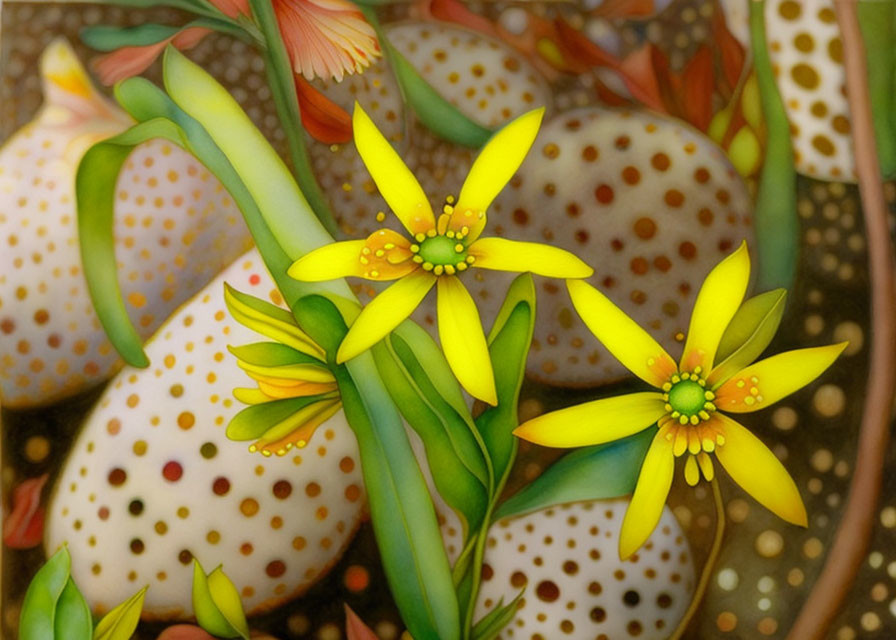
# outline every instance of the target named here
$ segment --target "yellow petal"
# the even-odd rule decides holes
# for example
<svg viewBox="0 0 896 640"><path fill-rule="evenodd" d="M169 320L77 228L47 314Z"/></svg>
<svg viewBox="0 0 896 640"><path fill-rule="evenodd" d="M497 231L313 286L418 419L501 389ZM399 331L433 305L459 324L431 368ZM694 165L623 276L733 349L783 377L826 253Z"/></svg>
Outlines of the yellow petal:
<svg viewBox="0 0 896 640"><path fill-rule="evenodd" d="M589 329L606 348L628 369L643 380L656 387L662 387L677 370L675 363L662 346L598 290L581 280L567 280L567 286L574 306Z"/></svg>
<svg viewBox="0 0 896 640"><path fill-rule="evenodd" d="M514 241L496 237L487 237L475 241L469 248L468 253L475 258L474 266L494 270L517 272L532 272L543 276L570 279L591 277L593 269L572 253L549 245L531 242Z"/></svg>
<svg viewBox="0 0 896 640"><path fill-rule="evenodd" d="M636 433L648 427L659 419L665 412L662 395L654 392L639 392L587 402L542 415L520 425L513 433L518 437L544 446L559 447L579 447L610 442Z"/></svg>
<svg viewBox="0 0 896 640"><path fill-rule="evenodd" d="M362 311L349 330L338 350L336 362L341 363L354 357L368 349L384 337L412 313L435 283L436 277L427 272L417 271L399 280L374 298Z"/></svg>
<svg viewBox="0 0 896 640"><path fill-rule="evenodd" d="M750 271L750 260L745 241L738 249L715 266L706 278L698 294L692 314L686 342L680 364L681 371L692 371L699 366L706 376L710 372L721 337L740 306L747 289Z"/></svg>
<svg viewBox="0 0 896 640"><path fill-rule="evenodd" d="M366 244L365 240L354 240L333 243L325 245L308 253L291 265L287 272L289 276L296 280L314 282L331 280L349 276L361 276L365 268L360 261L361 253Z"/></svg>
<svg viewBox="0 0 896 640"><path fill-rule="evenodd" d="M492 405L498 404L493 371L487 343L482 327L480 318L473 299L458 278L446 276L438 279L438 299L437 304L439 335L443 351L450 366L461 385L472 395Z"/></svg>
<svg viewBox="0 0 896 640"><path fill-rule="evenodd" d="M671 486L674 470L674 458L671 448L671 444L665 437L664 431L660 430L652 442L643 462L636 487L622 524L619 543L619 554L621 559L625 560L638 550L650 536L658 523Z"/></svg>
<svg viewBox="0 0 896 640"><path fill-rule="evenodd" d="M844 343L789 351L767 358L745 368L730 378L715 391L716 397L714 402L719 410L738 413L757 411L774 403L801 388L815 379L833 363L848 344Z"/></svg>
<svg viewBox="0 0 896 640"><path fill-rule="evenodd" d="M411 234L425 233L435 227L435 218L426 195L416 178L358 103L355 102L353 116L353 132L355 144L362 159L378 188L380 193L398 219Z"/></svg>
<svg viewBox="0 0 896 640"><path fill-rule="evenodd" d="M486 144L474 162L460 192L449 226L456 233L466 226L469 230L469 241L475 240L480 234L486 222L486 211L494 199L506 185L522 163L537 135L544 113L544 108L539 108L521 115L500 129Z"/></svg>
<svg viewBox="0 0 896 640"><path fill-rule="evenodd" d="M737 422L721 414L716 414L714 418L719 421L725 438L725 444L716 448L716 455L722 465L736 483L761 504L786 521L803 527L807 526L807 514L796 485L787 471L774 454L753 434Z"/></svg>
<svg viewBox="0 0 896 640"><path fill-rule="evenodd" d="M695 486L699 481L700 474L696 459L693 455L689 455L686 460L684 472L686 481L690 486Z"/></svg>

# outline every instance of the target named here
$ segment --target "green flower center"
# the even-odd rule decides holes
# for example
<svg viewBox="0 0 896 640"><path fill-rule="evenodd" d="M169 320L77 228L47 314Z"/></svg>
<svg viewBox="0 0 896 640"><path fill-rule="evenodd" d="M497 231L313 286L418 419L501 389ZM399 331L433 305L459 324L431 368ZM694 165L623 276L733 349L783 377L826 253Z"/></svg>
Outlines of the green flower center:
<svg viewBox="0 0 896 640"><path fill-rule="evenodd" d="M688 416L697 415L704 407L706 401L705 394L705 389L699 383L689 380L682 380L672 386L668 393L668 403L674 411L678 411L680 414Z"/></svg>
<svg viewBox="0 0 896 640"><path fill-rule="evenodd" d="M457 241L457 239L450 238L444 235L437 235L433 237L429 237L420 243L419 248L419 255L425 262L434 265L455 265L459 262L463 262L466 257L466 250L465 246Z"/></svg>
<svg viewBox="0 0 896 640"><path fill-rule="evenodd" d="M665 408L671 418L678 421L681 425L688 424L695 425L710 418L710 414L717 409L712 402L715 398L714 393L706 388L706 382L701 376L702 372L699 366L692 372L684 372L673 375L669 382L663 385L663 399L665 403Z"/></svg>

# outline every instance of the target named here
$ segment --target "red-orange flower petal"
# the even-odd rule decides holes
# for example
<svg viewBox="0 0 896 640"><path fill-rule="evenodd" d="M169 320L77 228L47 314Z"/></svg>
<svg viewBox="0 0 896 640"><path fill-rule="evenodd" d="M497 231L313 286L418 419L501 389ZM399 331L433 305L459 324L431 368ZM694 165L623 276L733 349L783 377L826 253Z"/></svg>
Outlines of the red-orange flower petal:
<svg viewBox="0 0 896 640"><path fill-rule="evenodd" d="M5 520L3 527L3 538L5 546L15 549L23 549L32 548L40 544L43 537L44 509L40 504L41 492L48 478L48 473L39 477L26 480L17 486L13 492L13 509Z"/></svg>
<svg viewBox="0 0 896 640"><path fill-rule="evenodd" d="M92 66L103 84L112 85L127 78L138 75L147 69L162 52L169 43L182 50L192 48L212 30L202 27L188 27L174 35L152 45L123 47L117 50L99 57L93 61Z"/></svg>
<svg viewBox="0 0 896 640"><path fill-rule="evenodd" d="M302 123L306 131L317 140L326 144L338 144L348 142L352 139L352 125L351 118L347 112L329 99L308 82L301 75L295 74L295 81Z"/></svg>

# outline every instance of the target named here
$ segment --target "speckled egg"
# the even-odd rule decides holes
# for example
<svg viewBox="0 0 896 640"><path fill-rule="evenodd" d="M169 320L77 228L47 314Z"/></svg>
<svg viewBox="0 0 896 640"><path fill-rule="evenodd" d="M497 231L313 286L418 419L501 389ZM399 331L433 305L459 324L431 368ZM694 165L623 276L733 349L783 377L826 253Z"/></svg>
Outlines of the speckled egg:
<svg viewBox="0 0 896 640"><path fill-rule="evenodd" d="M547 82L525 58L505 44L457 26L432 23L405 22L388 26L387 31L393 44L438 92L473 120L484 126L495 127L537 106L552 107L552 96ZM474 151L445 142L411 119L404 107L397 84L386 62L382 60L362 74L347 77L340 83L319 83L329 98L350 113L356 99L362 105L383 133L398 150L436 206L440 208L449 193L456 194L475 155ZM352 144L330 145L311 143L311 155L315 171L330 200L341 227L351 237L365 237L380 227L375 215L380 211L390 212Z"/></svg>
<svg viewBox="0 0 896 640"><path fill-rule="evenodd" d="M483 579L477 609L477 619L495 607L501 598L508 603L525 587L525 594L515 619L497 638L596 638L665 640L679 622L688 606L695 587L693 559L685 536L669 508L665 508L656 530L642 549L627 562L618 558L618 535L629 500L619 499L569 504L498 522L490 531L483 567Z"/></svg>
<svg viewBox="0 0 896 640"><path fill-rule="evenodd" d="M100 327L82 276L73 180L80 158L93 143L127 129L131 122L127 115L96 91L68 44L58 39L45 50L41 62L45 102L35 119L12 136L0 151L0 391L5 408L23 408L58 400L107 379L119 365L119 360ZM170 313L251 245L239 212L220 183L194 158L171 143L155 139L135 149L119 178L116 197L115 246L126 307L141 336L148 337Z"/></svg>
<svg viewBox="0 0 896 640"><path fill-rule="evenodd" d="M109 610L122 596L148 583L144 618L176 620L191 616L192 557L211 569L221 563L237 587L248 614L264 612L305 591L337 561L360 522L364 500L357 445L341 410L317 429L308 446L281 457L250 454L245 443L229 441L225 435L226 424L244 406L232 398L233 388L252 385L226 348L265 339L235 322L224 308L223 282L257 297L282 302L256 251L243 255L170 318L145 346L152 365L146 369L124 368L110 384L76 440L49 502L45 540L48 553L67 542L72 558L72 575L95 612Z"/></svg>
<svg viewBox="0 0 896 640"><path fill-rule="evenodd" d="M751 202L744 183L718 146L683 122L648 112L619 111L588 107L560 114L545 124L521 168L491 207L486 233L515 239L548 243L572 251L596 269L591 281L666 347L676 353L676 336L685 331L700 283L714 265L744 240L752 241ZM620 378L629 374L595 339L575 313L562 282L537 278L538 314L528 365L529 374L551 384L578 386L591 385ZM480 269L464 277L488 327L501 304L510 276Z"/></svg>

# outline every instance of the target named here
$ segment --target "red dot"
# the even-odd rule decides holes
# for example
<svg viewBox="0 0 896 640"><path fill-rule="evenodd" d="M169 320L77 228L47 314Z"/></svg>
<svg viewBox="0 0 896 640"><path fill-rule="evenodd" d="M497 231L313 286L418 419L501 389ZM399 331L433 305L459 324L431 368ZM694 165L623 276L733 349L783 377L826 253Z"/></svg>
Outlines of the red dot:
<svg viewBox="0 0 896 640"><path fill-rule="evenodd" d="M252 285L258 285L260 282L260 276L257 274L252 274L249 279L249 283Z"/></svg>
<svg viewBox="0 0 896 640"><path fill-rule="evenodd" d="M266 572L268 576L274 578L282 576L286 570L285 564L282 561L276 560L269 563L266 567Z"/></svg>
<svg viewBox="0 0 896 640"><path fill-rule="evenodd" d="M353 592L360 592L366 589L369 585L370 580L368 571L363 567L359 565L351 565L346 570L344 577L344 583L347 589Z"/></svg>
<svg viewBox="0 0 896 640"><path fill-rule="evenodd" d="M170 482L176 482L182 477L183 471L181 464L175 461L170 461L164 465L162 472L163 477Z"/></svg>
<svg viewBox="0 0 896 640"><path fill-rule="evenodd" d="M213 491L215 494L220 496L228 493L230 488L230 483L228 479L223 477L219 477L214 480L213 485Z"/></svg>
<svg viewBox="0 0 896 640"><path fill-rule="evenodd" d="M108 475L108 481L110 485L114 486L118 486L123 485L127 478L126 472L120 468L113 468Z"/></svg>
<svg viewBox="0 0 896 640"><path fill-rule="evenodd" d="M614 193L612 187L606 184L601 184L595 191L595 197L598 202L602 204L608 204L613 201L614 197Z"/></svg>

